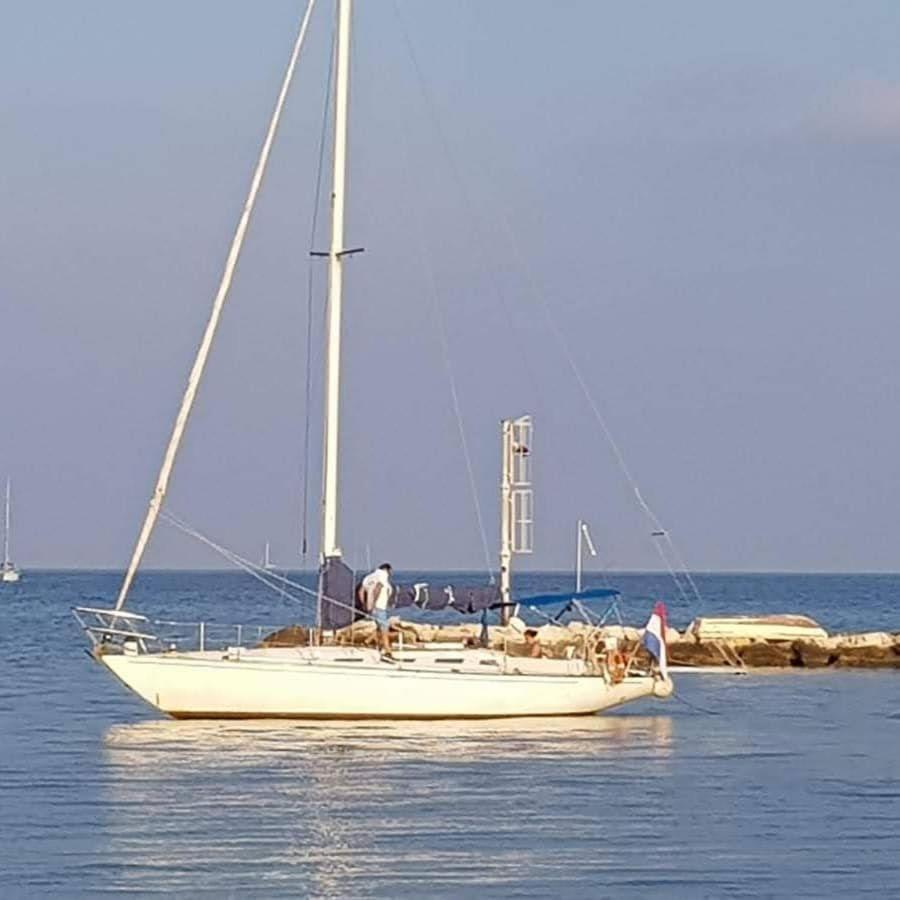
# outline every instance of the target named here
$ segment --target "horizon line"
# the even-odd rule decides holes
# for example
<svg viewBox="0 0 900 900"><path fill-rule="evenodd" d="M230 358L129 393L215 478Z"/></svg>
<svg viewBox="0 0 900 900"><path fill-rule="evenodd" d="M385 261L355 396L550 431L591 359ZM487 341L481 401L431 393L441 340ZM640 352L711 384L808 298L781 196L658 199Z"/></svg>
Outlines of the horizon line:
<svg viewBox="0 0 900 900"><path fill-rule="evenodd" d="M785 569L688 569L684 570L693 576L794 575L843 576L847 575L900 576L900 570L859 569L855 570ZM83 573L124 574L125 567L90 566L39 566L34 568L20 567L21 573ZM139 570L138 574L214 574L233 573L252 574L240 568L224 567L147 567ZM672 577L671 573L664 569L607 569L603 570L586 570L583 575L604 576L656 575ZM396 567L395 572L407 572L450 573L464 575L487 575L482 568L411 568L407 569ZM512 574L533 575L554 575L575 577L570 569L535 569L519 570ZM278 573L296 573L318 575L318 568L279 567L266 571L277 577Z"/></svg>

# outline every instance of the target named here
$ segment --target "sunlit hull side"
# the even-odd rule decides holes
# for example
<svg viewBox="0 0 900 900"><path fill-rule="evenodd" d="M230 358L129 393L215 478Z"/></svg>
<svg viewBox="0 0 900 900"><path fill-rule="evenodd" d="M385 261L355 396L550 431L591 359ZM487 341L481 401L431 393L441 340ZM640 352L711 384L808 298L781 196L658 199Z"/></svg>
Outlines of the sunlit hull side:
<svg viewBox="0 0 900 900"><path fill-rule="evenodd" d="M603 677L559 674L547 675L473 671L471 662L449 670L427 665L381 662L375 654L360 654L355 661L342 662L283 651L254 651L233 659L219 652L100 655L101 662L120 680L149 704L175 718L422 719L589 715L649 696L669 696L672 683L647 676L630 677L618 684L610 684ZM476 658L474 665L486 665Z"/></svg>

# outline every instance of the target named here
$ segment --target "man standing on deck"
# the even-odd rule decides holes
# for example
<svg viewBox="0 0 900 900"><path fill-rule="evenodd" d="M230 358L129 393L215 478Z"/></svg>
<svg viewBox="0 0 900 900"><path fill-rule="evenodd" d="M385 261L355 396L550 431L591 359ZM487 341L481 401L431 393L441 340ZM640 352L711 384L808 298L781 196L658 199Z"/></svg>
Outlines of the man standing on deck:
<svg viewBox="0 0 900 900"><path fill-rule="evenodd" d="M367 610L375 622L382 653L386 655L391 655L391 647L389 635L388 612L388 605L393 589L390 579L392 568L389 563L383 563L363 579L362 588Z"/></svg>

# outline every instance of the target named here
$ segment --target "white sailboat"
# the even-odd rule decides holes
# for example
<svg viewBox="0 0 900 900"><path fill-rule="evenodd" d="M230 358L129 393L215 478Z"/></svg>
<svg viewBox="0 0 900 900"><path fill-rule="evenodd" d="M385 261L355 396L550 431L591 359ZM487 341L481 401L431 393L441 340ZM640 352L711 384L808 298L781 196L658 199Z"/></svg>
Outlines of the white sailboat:
<svg viewBox="0 0 900 900"><path fill-rule="evenodd" d="M7 477L5 496L4 533L4 553L2 567L0 570L0 583L15 583L20 580L21 574L10 558L10 552L9 548L10 544L11 508L11 482Z"/></svg>
<svg viewBox="0 0 900 900"><path fill-rule="evenodd" d="M582 651L566 659L524 658L484 647L401 646L389 657L374 649L329 643L336 625L354 618L353 574L343 560L338 537L339 415L341 364L342 262L348 251L344 243L351 12L352 0L337 0L337 24L333 151L331 243L327 254L329 266L322 533L318 626L305 646L277 647L246 643L238 625L233 644L210 650L204 625L198 624L198 648L191 651L164 643L147 617L124 610L131 584L159 515L182 436L207 359L297 59L304 40L313 3L309 4L301 25L206 330L197 355L145 519L114 609L80 608L74 610L92 642L94 658L133 691L160 711L176 718L479 718L591 714L642 698L669 696L673 687L664 671L612 673L596 641L585 640ZM526 417L503 422L503 478L499 602L492 606L507 614L511 606L511 566L513 554L531 550L530 419Z"/></svg>

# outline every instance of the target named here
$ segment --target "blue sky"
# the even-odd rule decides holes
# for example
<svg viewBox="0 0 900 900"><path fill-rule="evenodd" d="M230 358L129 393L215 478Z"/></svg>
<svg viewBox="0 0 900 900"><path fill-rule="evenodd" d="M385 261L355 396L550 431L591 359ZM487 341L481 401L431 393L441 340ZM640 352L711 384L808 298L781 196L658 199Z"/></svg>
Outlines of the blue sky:
<svg viewBox="0 0 900 900"><path fill-rule="evenodd" d="M435 326L433 284L448 340L492 554L496 543L499 418L529 411L535 415L536 551L528 566L568 567L577 517L591 520L606 566L658 566L645 521L547 326L533 287L544 297L645 496L696 569L897 570L898 529L897 300L900 218L900 12L894 3L775 3L431 2L356 0L348 242L368 249L347 267L342 535L351 562L362 562L365 547L403 568L478 567L484 560ZM2 382L5 426L0 433L0 472L12 475L16 500L14 550L24 566L122 566L128 558L218 277L303 5L297 2L71 3L5 3L0 41ZM279 560L297 561L304 407L307 251L331 13L321 2L172 489L171 509L236 551L258 557L267 539ZM147 557L149 565L215 565L207 550L162 526ZM316 275L312 487L317 500L323 278ZM426 86L424 94L403 33L408 34Z"/></svg>

